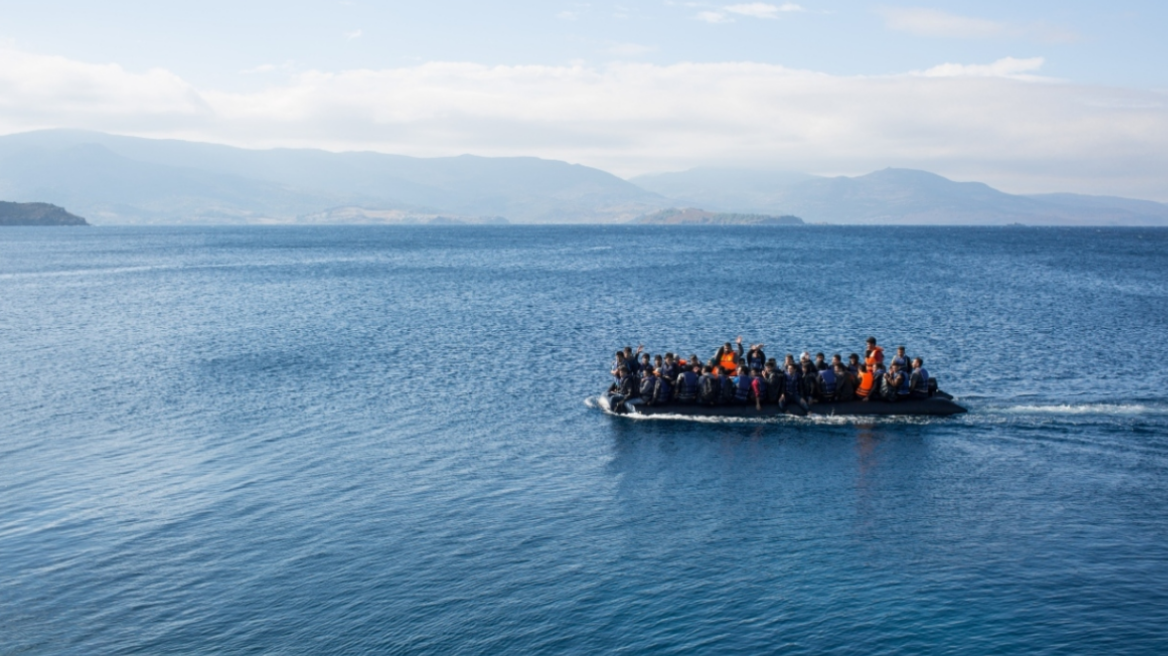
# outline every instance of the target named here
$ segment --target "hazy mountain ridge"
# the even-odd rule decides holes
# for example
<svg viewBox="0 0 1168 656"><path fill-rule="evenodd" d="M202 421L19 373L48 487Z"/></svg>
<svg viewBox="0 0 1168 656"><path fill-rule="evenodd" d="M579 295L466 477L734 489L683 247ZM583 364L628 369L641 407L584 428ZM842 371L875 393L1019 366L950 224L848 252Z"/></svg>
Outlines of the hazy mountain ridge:
<svg viewBox="0 0 1168 656"><path fill-rule="evenodd" d="M0 137L0 197L58 201L105 223L311 222L341 208L358 208L372 212L398 211L422 219L438 215L468 221L499 217L518 222L622 222L669 204L667 200L599 169L535 158L488 158L469 156L427 159L367 152L330 153L326 151L288 149L250 150L212 144L135 138L89 132L50 130Z"/></svg>
<svg viewBox="0 0 1168 656"><path fill-rule="evenodd" d="M724 170L702 169L633 178L638 183L662 194L682 188L688 189L683 199L713 211L757 213L791 213L813 223L951 225L1002 225L1016 223L1036 225L1168 225L1168 205L1150 201L1073 194L1015 195L1002 192L980 182L958 182L924 171L891 168L856 177L817 177L786 173L774 173L738 179L735 196L729 197L722 190L707 194L703 190L717 188L707 180L724 180Z"/></svg>
<svg viewBox="0 0 1168 656"><path fill-rule="evenodd" d="M936 225L1168 225L1168 205L1145 200L1069 194L1009 195L979 182L957 182L923 171L891 168L856 177L819 177L800 173L702 167L681 172L644 175L626 181L599 169L530 157L492 158L470 156L422 158L367 152L334 153L307 149L250 150L213 144L139 138L68 130L47 130L0 137L0 198L19 201L45 201L67 207L97 223L423 223L437 220L466 223L582 223L623 223L672 207L701 207L711 215L798 216L810 223ZM751 220L703 218L694 221L731 223Z"/></svg>

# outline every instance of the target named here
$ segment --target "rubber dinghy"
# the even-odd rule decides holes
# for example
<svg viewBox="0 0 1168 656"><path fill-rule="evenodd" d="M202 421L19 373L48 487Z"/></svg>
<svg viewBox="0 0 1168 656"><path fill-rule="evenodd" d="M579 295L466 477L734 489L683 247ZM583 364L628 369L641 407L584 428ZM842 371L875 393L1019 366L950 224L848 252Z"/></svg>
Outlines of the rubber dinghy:
<svg viewBox="0 0 1168 656"><path fill-rule="evenodd" d="M798 406L789 406L784 412L776 405L764 405L758 410L754 405L706 406L693 404L671 403L663 405L646 405L639 399L630 399L619 407L614 408L609 394L602 395L598 403L606 412L633 417L644 417L658 415L674 415L679 416L753 418L783 415L858 416L946 416L968 412L965 408L954 402L951 395L938 391L932 397L925 399L890 402L875 400L867 402L859 401L818 403L810 405L810 412L805 412Z"/></svg>

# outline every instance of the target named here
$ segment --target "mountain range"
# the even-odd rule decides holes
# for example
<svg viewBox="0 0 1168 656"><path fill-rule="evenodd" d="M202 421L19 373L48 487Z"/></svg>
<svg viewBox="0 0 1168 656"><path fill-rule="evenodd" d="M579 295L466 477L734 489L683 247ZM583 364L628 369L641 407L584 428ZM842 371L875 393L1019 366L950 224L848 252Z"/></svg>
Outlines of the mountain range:
<svg viewBox="0 0 1168 656"><path fill-rule="evenodd" d="M668 208L687 207L721 217L716 222L757 222L757 216L796 215L808 223L986 225L1168 225L1168 205L1150 201L1070 194L1009 195L978 182L957 182L921 170L887 169L856 177L821 177L802 173L710 168L645 175L626 180L596 168L531 157L494 158L471 156L420 158L371 152L332 152L308 149L251 150L207 143L139 138L72 130L43 130L0 137L0 200L54 203L97 224L280 223L583 223L662 222L646 218Z"/></svg>

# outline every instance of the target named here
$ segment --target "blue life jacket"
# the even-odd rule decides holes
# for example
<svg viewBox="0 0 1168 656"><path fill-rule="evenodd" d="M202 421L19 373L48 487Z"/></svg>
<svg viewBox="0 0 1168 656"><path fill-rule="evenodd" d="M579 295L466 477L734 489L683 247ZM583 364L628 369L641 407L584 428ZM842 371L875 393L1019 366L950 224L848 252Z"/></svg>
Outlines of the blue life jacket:
<svg viewBox="0 0 1168 656"><path fill-rule="evenodd" d="M677 395L678 393L678 400L685 401L691 401L696 399L699 390L698 377L692 370L682 372L677 380L678 386Z"/></svg>
<svg viewBox="0 0 1168 656"><path fill-rule="evenodd" d="M673 387L669 380L663 376L658 378L657 392L657 396L655 400L658 403L666 403L672 400L673 392Z"/></svg>
<svg viewBox="0 0 1168 656"><path fill-rule="evenodd" d="M651 402L655 400L654 395L656 391L656 386L658 379L656 376L646 375L642 380L640 386L640 396L646 401Z"/></svg>
<svg viewBox="0 0 1168 656"><path fill-rule="evenodd" d="M900 372L901 382L897 390L897 396L908 396L910 393L910 378L908 374L902 371Z"/></svg>
<svg viewBox="0 0 1168 656"><path fill-rule="evenodd" d="M661 368L661 376L671 381L676 380L678 373L678 365L676 364L665 363Z"/></svg>
<svg viewBox="0 0 1168 656"><path fill-rule="evenodd" d="M837 382L834 370L829 368L819 371L819 375L823 386L822 390L825 396L833 396L836 391L836 386Z"/></svg>
<svg viewBox="0 0 1168 656"><path fill-rule="evenodd" d="M735 378L735 400L737 401L744 402L748 400L751 392L752 377L749 375L743 374L745 375L740 375Z"/></svg>
<svg viewBox="0 0 1168 656"><path fill-rule="evenodd" d="M929 373L922 367L921 367L914 370L913 374L917 376L918 384L914 391L928 395L929 383Z"/></svg>
<svg viewBox="0 0 1168 656"><path fill-rule="evenodd" d="M801 380L801 376L797 373L793 374L788 373L784 374L785 394L787 397L796 398L801 398L800 386Z"/></svg>
<svg viewBox="0 0 1168 656"><path fill-rule="evenodd" d="M765 363L765 354L758 356L751 357L748 353L748 360L747 364L752 370L756 369L763 370Z"/></svg>

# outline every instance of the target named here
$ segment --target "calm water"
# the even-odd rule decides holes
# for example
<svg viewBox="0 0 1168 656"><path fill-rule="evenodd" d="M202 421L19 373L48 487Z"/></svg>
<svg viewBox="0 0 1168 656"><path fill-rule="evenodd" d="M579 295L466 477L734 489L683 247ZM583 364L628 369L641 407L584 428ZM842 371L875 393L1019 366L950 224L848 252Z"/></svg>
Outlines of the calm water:
<svg viewBox="0 0 1168 656"><path fill-rule="evenodd" d="M808 653L1165 653L1168 639L1168 230L949 229L372 228L4 229L0 242L0 654L233 653ZM909 347L972 412L957 419L709 423L619 419L587 403L605 383L611 351L626 344L703 354L737 334L768 344L770 354L857 351L868 334Z"/></svg>

